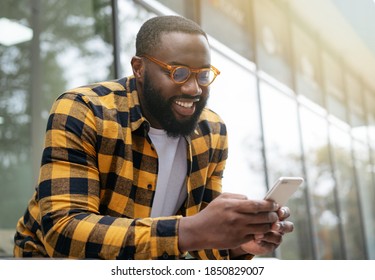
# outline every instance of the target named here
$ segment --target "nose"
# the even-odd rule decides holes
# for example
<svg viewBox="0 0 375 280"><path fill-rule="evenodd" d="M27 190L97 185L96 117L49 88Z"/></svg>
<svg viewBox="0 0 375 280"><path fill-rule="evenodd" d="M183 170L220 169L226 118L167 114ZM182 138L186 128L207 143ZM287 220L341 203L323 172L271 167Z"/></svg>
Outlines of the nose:
<svg viewBox="0 0 375 280"><path fill-rule="evenodd" d="M201 95L202 93L202 89L198 83L196 78L196 74L194 73L192 73L188 80L181 86L181 90L183 94L187 94L193 96Z"/></svg>

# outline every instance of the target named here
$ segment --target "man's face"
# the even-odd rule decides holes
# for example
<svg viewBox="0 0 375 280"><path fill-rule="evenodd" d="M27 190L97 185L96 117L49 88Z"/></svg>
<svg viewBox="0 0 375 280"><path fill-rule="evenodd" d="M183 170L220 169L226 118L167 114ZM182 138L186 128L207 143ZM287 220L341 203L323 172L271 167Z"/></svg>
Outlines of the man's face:
<svg viewBox="0 0 375 280"><path fill-rule="evenodd" d="M193 102L192 100L197 100L197 97L192 97L188 95L175 95L168 98L165 98L161 92L155 89L155 88L149 77L148 71L146 71L144 77L144 86L143 90L145 106L148 111L159 124L167 133L170 137L186 136L190 134L195 128L200 115L207 102L207 96L200 96L198 101L194 101L194 112L183 118L177 116L173 109L174 106L180 106L178 100L184 99L189 103ZM193 111L189 107L187 110ZM185 110L184 106L181 110Z"/></svg>
<svg viewBox="0 0 375 280"><path fill-rule="evenodd" d="M198 85L194 72L184 84L176 84L170 77L169 71L150 61L143 57L143 62L145 66L142 92L140 92L140 97L142 109L144 114L153 127L165 129L170 136L188 135L194 130L200 115L207 102L209 92L209 88ZM194 68L206 68L210 66L210 56L208 43L204 36L195 34L175 33L166 33L162 35L162 45L151 55L157 59L171 65L182 65Z"/></svg>

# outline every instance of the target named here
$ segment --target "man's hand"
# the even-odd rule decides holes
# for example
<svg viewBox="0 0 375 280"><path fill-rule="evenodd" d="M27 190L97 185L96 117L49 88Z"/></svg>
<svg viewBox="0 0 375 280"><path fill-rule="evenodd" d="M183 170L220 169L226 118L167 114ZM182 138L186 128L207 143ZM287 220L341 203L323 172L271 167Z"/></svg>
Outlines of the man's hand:
<svg viewBox="0 0 375 280"><path fill-rule="evenodd" d="M281 207L277 212L279 218L277 222L272 225L272 231L265 234L258 234L254 235L254 240L251 240L241 245L240 248L243 251L255 255L263 255L272 252L281 244L282 240L282 236L286 233L292 232L294 228L293 222L285 221L290 215L290 211L288 207Z"/></svg>
<svg viewBox="0 0 375 280"><path fill-rule="evenodd" d="M220 249L238 248L241 244L245 244L249 243L250 248L245 247L246 251L251 250L260 249L260 245L255 245L254 236L262 236L262 241L272 244L276 243L279 244L276 233L270 234L272 228L279 219L277 212L279 206L275 203L271 201L261 200L248 200L245 196L236 194L224 193L214 200L204 209L195 215L181 218L179 226L179 247L181 251L187 251L213 248Z"/></svg>

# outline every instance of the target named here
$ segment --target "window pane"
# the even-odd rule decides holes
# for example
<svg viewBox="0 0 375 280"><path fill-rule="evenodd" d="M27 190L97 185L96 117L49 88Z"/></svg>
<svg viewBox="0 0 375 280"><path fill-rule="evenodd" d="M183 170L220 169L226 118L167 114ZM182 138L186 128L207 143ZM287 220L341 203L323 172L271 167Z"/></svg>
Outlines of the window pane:
<svg viewBox="0 0 375 280"><path fill-rule="evenodd" d="M345 105L345 97L343 83L342 71L338 62L331 56L324 51L323 56L324 78L323 76L324 81L325 89L327 96L326 103L328 112L332 115L340 120L340 121L347 122L347 113Z"/></svg>
<svg viewBox="0 0 375 280"><path fill-rule="evenodd" d="M288 96L283 94L272 87L265 83L261 82L260 87L262 109L262 113L264 128L264 137L269 183L272 184L279 176L303 176L301 157L301 149L297 118L297 110L296 101ZM305 200L304 187L302 186L288 203L293 215L293 220L295 224L295 230L291 235L286 235L280 248L281 259L312 259L311 242L308 220L306 216L308 209L307 204Z"/></svg>
<svg viewBox="0 0 375 280"><path fill-rule="evenodd" d="M335 204L334 186L335 186L330 159L328 141L328 128L327 121L315 113L302 106L300 111L301 117L301 124L305 163L306 167L307 182L311 203L311 212L313 221L314 235L314 243L317 259L342 259L341 249L341 243L339 231L339 220Z"/></svg>
<svg viewBox="0 0 375 280"><path fill-rule="evenodd" d="M368 130L368 135L370 150L370 166L365 169L367 171L372 175L373 181L372 185L368 186L367 189L362 192L366 197L363 208L366 209L366 206L369 202L374 208L375 194L375 181L374 183L375 175L375 91L371 90L365 87L364 90L365 104L367 116L366 117L368 124L367 128ZM367 246L368 247L369 259L375 259L375 237L374 239L375 223L371 224L371 218L368 224L366 219L365 225L366 233L368 233L369 238ZM365 217L367 217L368 213L364 213ZM375 213L375 210L370 213Z"/></svg>
<svg viewBox="0 0 375 280"><path fill-rule="evenodd" d="M128 0L123 1L118 1L118 8L119 12L118 16L119 20L119 26L121 54L120 58L122 67L121 69L122 73L119 74L122 76L127 76L132 75L132 70L130 62L132 57L136 54L135 46L135 42L137 33L144 22L148 19L155 16L155 14L148 11L140 6L135 4L134 1Z"/></svg>
<svg viewBox="0 0 375 280"><path fill-rule="evenodd" d="M10 35L15 32L17 42L8 41L8 45L5 45L5 41L12 38L1 38L0 49L0 85L1 89L0 100L0 176L1 180L0 189L2 194L0 197L0 231L4 229L14 229L16 222L25 210L26 202L29 198L33 190L33 184L30 182L32 178L31 139L30 140L31 130L30 86L29 82L31 78L31 37L24 35L32 31L30 22L31 12L29 5L29 1L7 1L2 3L2 7L0 11L0 19L8 21L18 28L23 28L23 31L11 31ZM0 255L5 250L1 247L8 245L0 242ZM10 243L10 235L3 239Z"/></svg>
<svg viewBox="0 0 375 280"><path fill-rule="evenodd" d="M290 60L290 42L287 24L287 18L285 13L283 13L279 6L278 6L269 0L264 0L260 1L254 1L254 10L256 35L257 57L257 61L259 68L281 82L292 89L292 80Z"/></svg>
<svg viewBox="0 0 375 280"><path fill-rule="evenodd" d="M306 33L297 25L293 25L293 36L294 52L296 84L296 91L321 106L323 106L324 102L322 90L321 79L321 74L319 61L319 55L318 48L312 36L310 36Z"/></svg>
<svg viewBox="0 0 375 280"><path fill-rule="evenodd" d="M366 119L363 100L363 94L361 85L357 79L353 76L347 73L346 72L345 79L345 83L348 100L349 116L350 124L352 128L352 134L355 138L360 139L364 141L368 140L367 139Z"/></svg>
<svg viewBox="0 0 375 280"><path fill-rule="evenodd" d="M264 196L266 189L264 175L263 161L261 151L262 145L261 141L258 102L256 90L256 80L253 74L224 56L213 50L212 57L212 63L222 72L217 78L211 86L209 103L209 107L219 114L223 119L227 126L229 138L229 155L223 181L223 189L228 192L245 194L249 197L260 199ZM233 83L234 80L247 82L241 83Z"/></svg>
<svg viewBox="0 0 375 280"><path fill-rule="evenodd" d="M368 131L369 135L370 145L373 151L375 151L375 91L370 91L372 90L365 89L365 100L367 116L368 126ZM375 156L374 159L375 161Z"/></svg>
<svg viewBox="0 0 375 280"><path fill-rule="evenodd" d="M183 16L188 17L186 10L192 8L194 5L193 1L175 0L158 0L158 1L170 9Z"/></svg>
<svg viewBox="0 0 375 280"><path fill-rule="evenodd" d="M359 141L354 141L354 155L355 161L354 161L357 178L358 182L361 201L363 220L365 221L364 226L368 256L369 259L375 259L375 206L373 202L375 197L375 191L373 187L372 166L371 166L369 149L367 143L363 143Z"/></svg>
<svg viewBox="0 0 375 280"><path fill-rule="evenodd" d="M346 255L347 259L365 259L363 236L361 221L360 208L358 202L357 188L354 175L353 164L351 156L351 142L349 133L335 126L331 126L330 131L330 138L332 146L332 152L334 164L334 169L337 186L341 222L343 227L344 241L344 247L346 250Z"/></svg>
<svg viewBox="0 0 375 280"><path fill-rule="evenodd" d="M203 0L201 3L201 25L206 32L235 51L249 60L254 61L254 52L252 47L254 40L252 22L252 10L252 1L235 0L227 1L215 1Z"/></svg>
<svg viewBox="0 0 375 280"><path fill-rule="evenodd" d="M5 18L32 30L32 36L27 39L23 33L10 33L23 40L6 45L0 42L0 84L2 91L0 98L0 177L2 181L1 185L0 210L0 228L10 228L13 235L17 220L25 211L27 202L30 198L36 184L47 120L52 103L63 91L92 82L106 79L112 77L113 66L111 23L111 11L110 1L101 0L97 1L92 0L80 1L79 5L74 1L63 0L59 1L31 1L21 0L19 1L2 1L0 13L0 18Z"/></svg>

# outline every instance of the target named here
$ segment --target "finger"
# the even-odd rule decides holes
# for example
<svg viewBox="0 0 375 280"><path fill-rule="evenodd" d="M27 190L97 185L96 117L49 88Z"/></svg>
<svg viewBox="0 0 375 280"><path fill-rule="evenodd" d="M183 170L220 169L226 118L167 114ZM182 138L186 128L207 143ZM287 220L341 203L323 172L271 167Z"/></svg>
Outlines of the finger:
<svg viewBox="0 0 375 280"><path fill-rule="evenodd" d="M260 240L264 238L264 234L254 234L254 240Z"/></svg>
<svg viewBox="0 0 375 280"><path fill-rule="evenodd" d="M225 192L227 193L222 193L219 197L227 199L232 199L247 200L247 196L241 194L229 193Z"/></svg>
<svg viewBox="0 0 375 280"><path fill-rule="evenodd" d="M263 238L256 241L260 241L270 243L277 245L277 246L281 244L282 240L282 234L275 232L270 232L266 234L265 234Z"/></svg>
<svg viewBox="0 0 375 280"><path fill-rule="evenodd" d="M260 240L256 241L259 246L262 247L263 251L268 252L272 252L277 249L277 248L280 244L282 242L277 243L269 242L263 240Z"/></svg>
<svg viewBox="0 0 375 280"><path fill-rule="evenodd" d="M244 200L238 202L237 210L241 213L247 213L251 214L263 212L273 212L278 210L280 206L276 203L272 201L260 200Z"/></svg>
<svg viewBox="0 0 375 280"><path fill-rule="evenodd" d="M255 215L247 214L241 214L237 217L233 223L229 224L230 228L235 229L235 234L239 234L240 236L252 234L250 235L256 235L256 239L261 239L263 235L271 231L272 231L272 227L278 220L277 214L274 212L263 212L265 213L253 214Z"/></svg>
<svg viewBox="0 0 375 280"><path fill-rule="evenodd" d="M266 223L268 224L261 224L249 225L245 228L243 229L243 233L246 235L250 234L254 235L254 239L256 236L256 239L261 239L261 236L267 234L267 233L272 231L272 224Z"/></svg>
<svg viewBox="0 0 375 280"><path fill-rule="evenodd" d="M293 231L294 229L294 224L292 222L288 221L281 221L274 223L272 226L272 230L281 234L289 233Z"/></svg>
<svg viewBox="0 0 375 280"><path fill-rule="evenodd" d="M259 212L261 213L251 214L242 214L245 224L251 225L260 224L273 224L279 221L278 216L276 212Z"/></svg>
<svg viewBox="0 0 375 280"><path fill-rule="evenodd" d="M289 216L290 218L290 209L287 207L281 207L277 212L280 220L284 220L288 218Z"/></svg>

